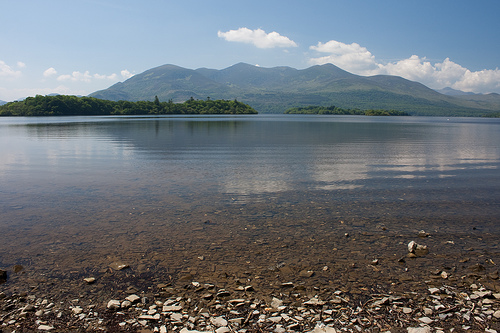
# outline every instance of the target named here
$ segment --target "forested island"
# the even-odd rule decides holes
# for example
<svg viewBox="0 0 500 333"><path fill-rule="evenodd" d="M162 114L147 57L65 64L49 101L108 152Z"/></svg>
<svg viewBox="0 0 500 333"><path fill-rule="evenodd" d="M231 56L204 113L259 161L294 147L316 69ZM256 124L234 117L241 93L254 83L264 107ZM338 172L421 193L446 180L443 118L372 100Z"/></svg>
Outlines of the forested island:
<svg viewBox="0 0 500 333"><path fill-rule="evenodd" d="M285 111L285 114L309 114L332 115L355 115L378 116L410 116L406 112L394 110L370 109L366 110L354 109L346 109L338 107L332 105L328 107L322 106L313 106L299 107L291 108Z"/></svg>
<svg viewBox="0 0 500 333"><path fill-rule="evenodd" d="M135 102L127 101L114 101L99 99L91 97L81 97L66 95L44 96L38 95L34 97L29 97L22 101L12 102L0 106L0 116L55 116L108 115L158 115L181 114L257 114L257 111L248 105L236 100L212 100L208 98L205 100L196 100L192 98L183 103L175 103L170 100L167 102L160 102L157 96L154 101L139 101Z"/></svg>

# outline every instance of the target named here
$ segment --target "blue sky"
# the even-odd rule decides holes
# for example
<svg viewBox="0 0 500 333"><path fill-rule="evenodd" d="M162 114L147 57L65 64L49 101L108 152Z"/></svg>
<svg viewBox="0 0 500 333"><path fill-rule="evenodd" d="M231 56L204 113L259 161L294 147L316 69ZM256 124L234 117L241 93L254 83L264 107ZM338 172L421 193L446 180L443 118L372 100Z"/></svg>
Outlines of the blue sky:
<svg viewBox="0 0 500 333"><path fill-rule="evenodd" d="M203 67L221 69L242 62L267 67L288 66L300 69L329 62L355 74L364 75L388 74L401 76L436 89L450 86L456 89L481 93L500 92L500 0L465 1L459 0L419 1L391 0L387 1L361 0L338 1L332 0L288 1L188 0L177 1L81 0L0 0L0 100L10 101L28 96L53 93L86 95L154 67L166 64L173 64L192 69Z"/></svg>

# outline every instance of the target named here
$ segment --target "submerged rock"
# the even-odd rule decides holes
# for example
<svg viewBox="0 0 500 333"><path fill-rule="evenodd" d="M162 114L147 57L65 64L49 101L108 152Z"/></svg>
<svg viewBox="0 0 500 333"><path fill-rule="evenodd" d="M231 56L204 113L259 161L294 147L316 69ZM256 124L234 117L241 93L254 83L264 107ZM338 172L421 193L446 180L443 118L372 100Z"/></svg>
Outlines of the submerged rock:
<svg viewBox="0 0 500 333"><path fill-rule="evenodd" d="M2 283L6 281L7 279L7 272L3 270L0 270L0 283Z"/></svg>
<svg viewBox="0 0 500 333"><path fill-rule="evenodd" d="M419 244L414 241L410 241L407 246L408 247L409 257L422 256L423 256L429 253L429 250L427 246Z"/></svg>
<svg viewBox="0 0 500 333"><path fill-rule="evenodd" d="M129 265L122 262L113 262L108 266L114 270L122 270L129 267Z"/></svg>

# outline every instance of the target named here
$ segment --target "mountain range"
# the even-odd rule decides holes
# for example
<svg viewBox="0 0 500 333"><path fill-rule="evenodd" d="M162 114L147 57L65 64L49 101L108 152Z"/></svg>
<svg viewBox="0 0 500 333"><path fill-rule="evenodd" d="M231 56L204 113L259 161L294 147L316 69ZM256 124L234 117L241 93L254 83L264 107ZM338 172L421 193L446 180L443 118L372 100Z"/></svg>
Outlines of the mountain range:
<svg viewBox="0 0 500 333"><path fill-rule="evenodd" d="M156 95L162 101L184 102L192 97L196 99L235 99L248 104L261 113L282 113L289 108L313 105L324 106L334 105L345 108L400 110L416 115L451 116L480 116L500 111L500 95L495 93L486 95L476 94L460 94L451 88L440 93L422 84L396 76L383 75L369 76L359 76L340 69L332 64L318 65L299 70L289 67L281 67L265 68L243 63L239 63L222 70L203 68L193 70L169 64L150 69L123 82L117 83L106 89L95 92L88 96L104 99L137 101L142 100L154 100Z"/></svg>

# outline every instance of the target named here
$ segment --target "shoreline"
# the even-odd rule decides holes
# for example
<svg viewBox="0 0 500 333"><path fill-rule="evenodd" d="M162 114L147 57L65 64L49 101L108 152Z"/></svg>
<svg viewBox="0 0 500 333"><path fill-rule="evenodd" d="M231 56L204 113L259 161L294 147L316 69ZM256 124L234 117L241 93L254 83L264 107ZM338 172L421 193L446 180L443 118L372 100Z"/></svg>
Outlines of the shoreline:
<svg viewBox="0 0 500 333"><path fill-rule="evenodd" d="M58 276L19 265L8 270L9 276L7 282L0 285L0 327L3 332L27 332L34 331L75 332L94 331L117 332L201 332L474 332L500 332L500 285L496 262L497 258L469 248L466 256L449 253L445 256L437 254L435 245L428 254L416 257L402 248L401 256L388 258L381 256L378 260L337 255L338 261L326 263L317 260L306 266L298 262L282 262L268 266L259 265L242 267L242 262L214 265L209 257L196 256L186 267L176 270L163 266L152 269L140 264L114 261L104 267L58 272ZM431 236L427 238L414 237L417 243L433 244ZM352 240L362 235L348 235ZM130 304L124 302L133 295Z"/></svg>

